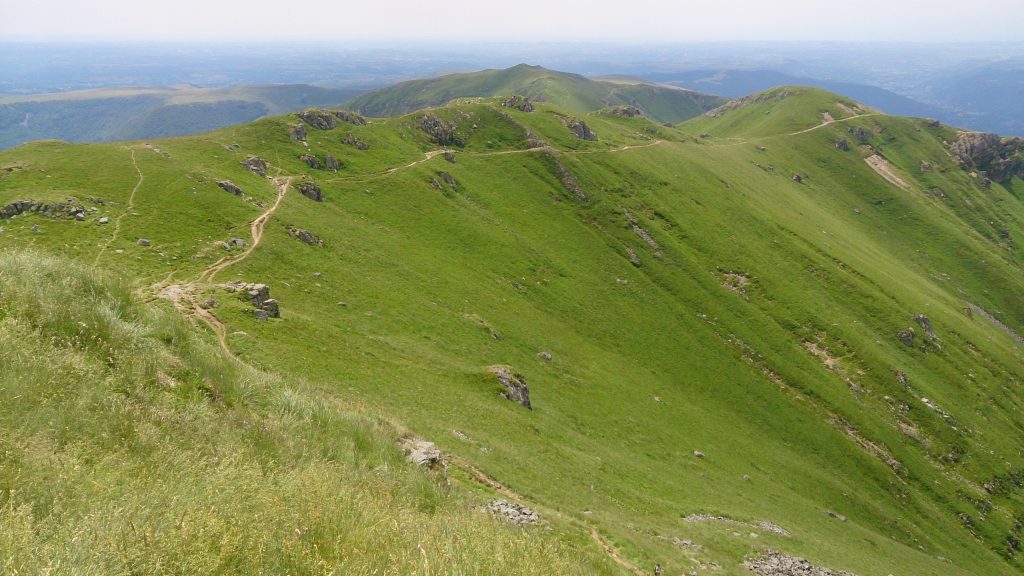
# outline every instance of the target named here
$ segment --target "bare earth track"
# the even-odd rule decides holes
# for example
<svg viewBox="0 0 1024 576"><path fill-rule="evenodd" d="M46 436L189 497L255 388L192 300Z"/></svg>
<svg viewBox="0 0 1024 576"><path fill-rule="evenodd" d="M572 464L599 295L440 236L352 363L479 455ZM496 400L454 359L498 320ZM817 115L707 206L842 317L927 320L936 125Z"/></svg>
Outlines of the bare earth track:
<svg viewBox="0 0 1024 576"><path fill-rule="evenodd" d="M97 254L93 264L95 267L99 263L103 255L109 246L119 237L123 218L134 210L134 206L136 194L145 179L135 159L135 150L130 148L131 160L132 164L139 177L137 182L131 192L125 209L115 220L114 229L110 238L101 248Z"/></svg>

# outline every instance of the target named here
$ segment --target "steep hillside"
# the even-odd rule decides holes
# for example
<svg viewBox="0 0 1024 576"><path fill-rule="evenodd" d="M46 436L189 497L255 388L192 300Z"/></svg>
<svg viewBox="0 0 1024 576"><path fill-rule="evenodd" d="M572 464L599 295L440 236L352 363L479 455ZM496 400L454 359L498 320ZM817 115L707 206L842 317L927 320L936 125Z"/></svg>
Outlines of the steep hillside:
<svg viewBox="0 0 1024 576"><path fill-rule="evenodd" d="M248 122L267 115L285 113L311 106L335 105L360 93L355 90L329 89L306 85L279 85L275 86L252 86L211 89L184 87L141 89L88 90L64 93L0 98L0 149L9 148L32 140L58 139L76 142L95 142L141 138L153 138L198 133L226 126Z"/></svg>
<svg viewBox="0 0 1024 576"><path fill-rule="evenodd" d="M370 116L394 116L429 107L442 105L455 98L492 97L514 94L549 103L574 112L589 112L612 106L631 105L638 107L654 121L676 123L698 115L725 102L721 97L647 83L639 80L593 80L579 75L548 70L541 67L521 64L511 68L450 75L435 78L405 82L360 96L348 103L348 107Z"/></svg>
<svg viewBox="0 0 1024 576"><path fill-rule="evenodd" d="M660 563L667 573L763 574L785 554L859 575L1019 574L1024 475L1024 361L1024 276L1015 242L1024 232L1020 178L990 181L954 162L947 144L958 140L956 130L925 121L881 115L848 99L810 88L788 87L748 98L671 129L618 110L579 114L543 102L528 112L484 98L386 120L322 111L273 118L200 136L139 143L84 145L37 143L0 154L0 205L26 199L3 213L24 212L2 222L2 246L57 252L121 276L164 313L176 306L247 369L293 377L296 391L322 401L361 405L439 446L449 459L443 482L482 498L501 496L537 508L545 525L523 529L525 539L551 528L587 558L603 555L606 571L649 573ZM47 455L60 447L24 442L11 447L3 514L9 519L29 448ZM435 567L436 549L424 548L423 559ZM238 283L265 283L268 295Z"/></svg>

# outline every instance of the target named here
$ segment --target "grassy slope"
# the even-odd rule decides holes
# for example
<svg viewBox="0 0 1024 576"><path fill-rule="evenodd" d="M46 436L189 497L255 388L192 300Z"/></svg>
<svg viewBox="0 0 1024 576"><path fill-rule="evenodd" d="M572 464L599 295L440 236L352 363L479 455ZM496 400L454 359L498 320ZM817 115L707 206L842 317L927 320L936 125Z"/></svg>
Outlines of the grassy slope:
<svg viewBox="0 0 1024 576"><path fill-rule="evenodd" d="M351 108L372 116L394 116L429 107L442 105L455 98L506 96L516 94L544 100L560 107L577 112L588 112L615 105L635 104L654 120L662 122L678 122L698 115L724 102L724 98L635 81L631 83L594 80L578 75L547 70L541 67L522 64L507 69L448 75L443 77L405 82L358 97L348 104Z"/></svg>
<svg viewBox="0 0 1024 576"><path fill-rule="evenodd" d="M289 192L253 255L216 278L267 282L283 307L283 320L259 324L228 294L209 288L223 304L215 313L232 329L227 342L246 361L276 373L301 374L311 395L364 402L491 474L536 504L559 526L594 528L637 565L663 564L672 573L717 563L725 574L738 574L743 556L770 546L861 574L1012 574L1022 565L1005 547L1024 508L1018 488L997 476L1021 472L1021 346L984 318L964 315L965 301L974 302L1023 333L1021 259L1006 241L1024 234L1019 181L982 190L948 158L941 144L952 132L908 119L869 115L814 129L823 110L844 118L828 93L803 88L801 94L668 128L595 114L586 119L602 139L585 143L569 135L550 106L530 114L498 109L493 102L444 108L434 113L458 123L468 142L453 166L439 156L390 174L434 149L411 116L309 134L310 151L336 154L345 164L339 174L308 170L297 158L306 148L287 139L288 118L275 118L207 135L159 142L160 153L134 145L137 166L146 177L120 238L111 243L102 263L146 285L174 270L182 281L222 257L208 242L240 235L273 196L273 186L237 165L246 154L259 153L284 174L312 173L326 193L323 205ZM119 214L137 177L125 146L73 146L52 143L28 146L0 155L0 167L20 162L27 166L0 179L3 198L104 194L111 216ZM33 245L87 258L110 236L109 227L28 217L4 222L4 245ZM536 409L531 413L499 399L483 368L498 363L514 365L529 381ZM581 202L563 187L547 153L524 150L522 124L554 146L589 198ZM696 512L779 524L792 536L716 522L685 522L682 517ZM905 191L888 184L862 160L871 152L882 153L911 186ZM832 143L856 125L876 132L868 149L838 150ZM289 223L309 229L325 240L323 248L306 246L286 234ZM722 272L740 272L751 279L743 296L724 288ZM622 211L628 209L659 244L659 256L633 231ZM212 181L228 176L244 188L249 201L226 195ZM929 344L911 316L927 313L941 341ZM439 170L453 174L459 186L438 191L429 182ZM339 143L347 130L372 145L366 152ZM905 348L894 335L912 325L917 346ZM826 350L837 362L829 369L804 343ZM636 250L643 265L631 266L625 248ZM139 236L153 239L150 249L134 245ZM950 420L929 408L922 398L947 411ZM925 158L937 166L931 173L918 170ZM540 349L553 353L549 363L535 357ZM938 185L946 198L923 194ZM679 548L672 537L700 544Z"/></svg>

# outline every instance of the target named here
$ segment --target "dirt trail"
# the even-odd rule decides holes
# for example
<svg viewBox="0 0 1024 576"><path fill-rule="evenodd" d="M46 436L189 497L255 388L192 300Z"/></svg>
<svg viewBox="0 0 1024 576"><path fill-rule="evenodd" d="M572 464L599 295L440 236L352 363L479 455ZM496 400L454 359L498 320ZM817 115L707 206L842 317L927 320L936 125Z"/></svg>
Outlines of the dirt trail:
<svg viewBox="0 0 1024 576"><path fill-rule="evenodd" d="M201 282L212 283L216 274L228 267L242 261L248 257L260 243L266 223L277 209L287 192L293 177L277 177L272 180L277 187L277 197L272 205L251 223L251 245L239 255L222 259L212 265L202 272L196 281Z"/></svg>
<svg viewBox="0 0 1024 576"><path fill-rule="evenodd" d="M811 132L830 125L850 121L855 119L881 115L880 113L867 113L848 117L837 120L833 119L824 121L822 123L810 128L794 132L788 134L789 136L793 136Z"/></svg>
<svg viewBox="0 0 1024 576"><path fill-rule="evenodd" d="M135 157L135 149L130 149L131 159L132 164L139 177L137 182L131 192L125 210L115 219L114 228L111 237L101 248L97 254L93 264L94 266L98 265L103 255L109 246L119 237L123 218L134 210L134 205L136 194L144 180L144 176L137 164Z"/></svg>
<svg viewBox="0 0 1024 576"><path fill-rule="evenodd" d="M603 538L595 528L591 528L590 533L591 537L599 546L611 559L624 568L638 575L647 574L633 563L619 555L613 546L608 541Z"/></svg>
<svg viewBox="0 0 1024 576"><path fill-rule="evenodd" d="M389 169L384 172L384 174L392 174L400 170L410 168L424 162L426 162L438 155L450 151L446 149L439 149L441 150L436 150L425 152L425 158L413 162L403 166Z"/></svg>

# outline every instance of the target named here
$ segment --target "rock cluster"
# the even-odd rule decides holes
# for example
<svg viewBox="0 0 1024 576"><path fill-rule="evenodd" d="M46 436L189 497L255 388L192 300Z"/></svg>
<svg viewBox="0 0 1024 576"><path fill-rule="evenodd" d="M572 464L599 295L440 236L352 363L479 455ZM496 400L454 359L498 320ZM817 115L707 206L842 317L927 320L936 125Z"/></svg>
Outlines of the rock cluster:
<svg viewBox="0 0 1024 576"><path fill-rule="evenodd" d="M488 367L488 371L495 376L501 388L500 396L506 399L514 402L528 409L532 410L528 386L522 374L514 373L510 366L500 365Z"/></svg>
<svg viewBox="0 0 1024 576"><path fill-rule="evenodd" d="M327 111L323 110L309 109L298 113L297 115L302 121L311 126L323 130L329 130L336 127L336 120L334 115Z"/></svg>
<svg viewBox="0 0 1024 576"><path fill-rule="evenodd" d="M513 524L520 525L536 525L540 523L539 515L533 510L529 508L516 503L512 503L502 499L498 499L489 503L488 508L492 514Z"/></svg>
<svg viewBox="0 0 1024 576"><path fill-rule="evenodd" d="M250 156L240 163L242 166L253 173L262 177L266 177L266 170L268 163L264 160L255 156Z"/></svg>
<svg viewBox="0 0 1024 576"><path fill-rule="evenodd" d="M572 133L579 138L589 141L597 141L597 136L589 126L582 120L574 118L563 118L563 122L569 130Z"/></svg>
<svg viewBox="0 0 1024 576"><path fill-rule="evenodd" d="M237 196L243 196L243 191L239 187L229 180L223 180L217 182L217 186L228 192L233 194Z"/></svg>
<svg viewBox="0 0 1024 576"><path fill-rule="evenodd" d="M86 212L96 212L96 208L88 209L81 205L73 198L69 198L63 203L46 203L28 200L23 200L12 202L0 208L0 220L7 219L26 213L35 213L54 218L73 218L80 221L85 220Z"/></svg>
<svg viewBox="0 0 1024 576"><path fill-rule="evenodd" d="M288 233L291 237L296 238L310 245L323 246L323 240L318 237L314 234L306 230L294 227L288 227Z"/></svg>
<svg viewBox="0 0 1024 576"><path fill-rule="evenodd" d="M610 108L607 113L611 115L631 118L641 116L643 116L643 112L635 106L631 105L626 105L624 106L618 106Z"/></svg>
<svg viewBox="0 0 1024 576"><path fill-rule="evenodd" d="M455 178L449 173L445 171L438 171L431 181L432 185L439 190L445 191L446 190L455 190L458 188L458 184Z"/></svg>
<svg viewBox="0 0 1024 576"><path fill-rule="evenodd" d="M996 134L972 132L961 132L956 142L950 144L950 153L956 158L963 168L982 171L983 181L1005 182L1014 176L1024 177L1024 140L1017 138L1002 139Z"/></svg>
<svg viewBox="0 0 1024 576"><path fill-rule="evenodd" d="M563 163L557 154L551 153L549 156L551 157L559 178L566 189L570 191L578 200L587 200L587 197L573 174Z"/></svg>
<svg viewBox="0 0 1024 576"><path fill-rule="evenodd" d="M406 458L409 462L422 467L433 469L442 462L441 453L434 443L421 439L409 436L405 436L399 441L399 445L405 454Z"/></svg>
<svg viewBox="0 0 1024 576"><path fill-rule="evenodd" d="M525 112L531 112L535 110L534 106L528 97L525 97L517 95L513 95L499 103L504 107L508 107Z"/></svg>
<svg viewBox="0 0 1024 576"><path fill-rule="evenodd" d="M444 146L455 145L461 145L462 143L458 137L455 126L431 114L426 114L419 119L419 125L420 129L427 133L432 141L436 144Z"/></svg>
<svg viewBox="0 0 1024 576"><path fill-rule="evenodd" d="M341 143L351 146L364 151L368 149L369 145L350 132L341 138Z"/></svg>
<svg viewBox="0 0 1024 576"><path fill-rule="evenodd" d="M803 558L787 556L781 553L772 551L755 559L745 561L742 566L760 576L855 576L851 573L844 571L834 571L829 569L818 567Z"/></svg>
<svg viewBox="0 0 1024 576"><path fill-rule="evenodd" d="M270 298L269 287L264 284L255 284L240 282L233 282L224 286L228 291L240 293L244 299L248 300L254 308L252 312L256 317L256 319L265 321L269 318L279 318L280 314L279 305L277 300Z"/></svg>
<svg viewBox="0 0 1024 576"><path fill-rule="evenodd" d="M366 119L361 115L355 112L344 110L332 110L331 112L337 119L350 124L357 125L363 125L367 124Z"/></svg>
<svg viewBox="0 0 1024 576"><path fill-rule="evenodd" d="M308 181L299 184L298 188L300 193L312 200L319 202L323 202L323 195L321 190L314 182Z"/></svg>

